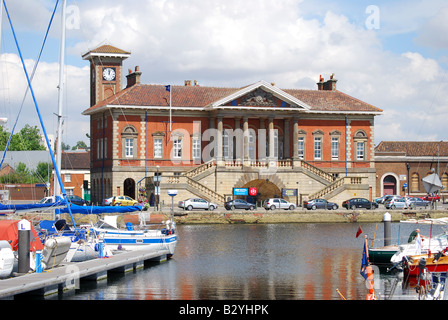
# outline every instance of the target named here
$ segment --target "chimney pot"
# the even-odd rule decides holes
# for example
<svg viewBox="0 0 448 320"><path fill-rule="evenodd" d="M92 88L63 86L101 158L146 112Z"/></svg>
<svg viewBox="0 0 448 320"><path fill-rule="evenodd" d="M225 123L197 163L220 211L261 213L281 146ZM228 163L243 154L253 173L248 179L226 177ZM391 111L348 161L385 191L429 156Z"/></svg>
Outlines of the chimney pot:
<svg viewBox="0 0 448 320"><path fill-rule="evenodd" d="M185 86L191 86L191 80L185 80L184 84L185 82Z"/></svg>
<svg viewBox="0 0 448 320"><path fill-rule="evenodd" d="M127 77L127 84L126 88L132 87L133 86L137 84L140 84L140 80L142 72L140 71L138 66L135 67L135 72L131 72L133 71L130 69L129 70L129 74L125 77Z"/></svg>

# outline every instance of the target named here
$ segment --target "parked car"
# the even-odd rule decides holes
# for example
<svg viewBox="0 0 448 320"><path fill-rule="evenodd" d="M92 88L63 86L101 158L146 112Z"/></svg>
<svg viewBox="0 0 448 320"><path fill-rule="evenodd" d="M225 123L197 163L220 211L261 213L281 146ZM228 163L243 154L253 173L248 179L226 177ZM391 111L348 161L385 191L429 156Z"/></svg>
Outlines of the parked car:
<svg viewBox="0 0 448 320"><path fill-rule="evenodd" d="M88 204L88 202L80 197L75 195L67 195L67 200L71 203L78 205L84 206ZM54 196L47 196L49 197L45 197L38 202L41 203L46 204L50 203L54 203L56 202L55 199L57 198L57 201L62 201L62 197L58 196L56 197Z"/></svg>
<svg viewBox="0 0 448 320"><path fill-rule="evenodd" d="M391 198L384 203L386 209L408 209L408 206L404 197L403 197L396 196Z"/></svg>
<svg viewBox="0 0 448 320"><path fill-rule="evenodd" d="M342 207L346 208L348 211L348 209L352 209L353 210L358 208L373 209L377 209L379 205L375 202L372 202L366 199L362 198L353 198L348 200L347 200L342 203Z"/></svg>
<svg viewBox="0 0 448 320"><path fill-rule="evenodd" d="M112 200L113 202L114 197L109 197L111 198L107 198L103 200L103 205L108 206L112 205Z"/></svg>
<svg viewBox="0 0 448 320"><path fill-rule="evenodd" d="M43 204L55 203L56 201L55 202L56 197L54 196L47 196L49 197L45 197L38 202L38 203ZM57 201L62 201L62 198L58 196L57 199Z"/></svg>
<svg viewBox="0 0 448 320"><path fill-rule="evenodd" d="M423 200L420 198L416 197L406 196L405 199L407 204L409 208L415 209L418 207L424 207L426 208L430 206L430 201L424 200Z"/></svg>
<svg viewBox="0 0 448 320"><path fill-rule="evenodd" d="M199 209L203 209L212 211L216 209L217 209L218 205L216 204L200 198L191 198L186 200L178 202L178 207L181 208L188 210Z"/></svg>
<svg viewBox="0 0 448 320"><path fill-rule="evenodd" d="M134 199L128 196L115 196L112 201L111 205L116 206L134 206L138 204L138 202Z"/></svg>
<svg viewBox="0 0 448 320"><path fill-rule="evenodd" d="M278 198L269 198L271 199L267 199L264 203L264 207L267 211L268 209L272 210L279 209L292 210L296 209L296 205L292 203L286 201L286 200Z"/></svg>
<svg viewBox="0 0 448 320"><path fill-rule="evenodd" d="M67 195L67 198L69 202L74 204L76 205L85 206L89 204L86 200L81 198L81 197L74 195Z"/></svg>
<svg viewBox="0 0 448 320"><path fill-rule="evenodd" d="M420 198L423 200L429 201L432 202L436 201L440 201L440 196L436 194L428 194L427 196Z"/></svg>
<svg viewBox="0 0 448 320"><path fill-rule="evenodd" d="M304 203L304 207L309 210L325 209L332 210L337 210L339 207L336 203L330 202L324 199L312 199L314 200L306 201Z"/></svg>
<svg viewBox="0 0 448 320"><path fill-rule="evenodd" d="M389 195L385 195L381 197L375 199L375 202L379 204L383 204L385 200Z"/></svg>
<svg viewBox="0 0 448 320"><path fill-rule="evenodd" d="M225 209L227 210L231 210L232 208L237 209L254 210L255 208L255 204L251 203L248 203L247 201L240 199L234 199L236 200L232 200L225 203Z"/></svg>

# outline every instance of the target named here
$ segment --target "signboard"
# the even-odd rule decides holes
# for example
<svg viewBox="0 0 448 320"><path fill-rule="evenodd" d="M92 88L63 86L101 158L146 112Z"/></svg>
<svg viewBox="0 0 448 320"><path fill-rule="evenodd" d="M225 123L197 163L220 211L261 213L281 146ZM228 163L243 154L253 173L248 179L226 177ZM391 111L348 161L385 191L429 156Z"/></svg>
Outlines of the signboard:
<svg viewBox="0 0 448 320"><path fill-rule="evenodd" d="M233 188L233 195L238 196L245 196L249 195L249 189L247 188Z"/></svg>
<svg viewBox="0 0 448 320"><path fill-rule="evenodd" d="M257 196L258 192L257 193L257 188L253 187L252 187L250 188L249 189L249 195L252 196Z"/></svg>
<svg viewBox="0 0 448 320"><path fill-rule="evenodd" d="M168 190L168 195L172 197L176 196L178 194L178 190Z"/></svg>
<svg viewBox="0 0 448 320"><path fill-rule="evenodd" d="M283 197L288 196L296 196L296 198L298 194L298 190L296 189L282 189L282 195Z"/></svg>

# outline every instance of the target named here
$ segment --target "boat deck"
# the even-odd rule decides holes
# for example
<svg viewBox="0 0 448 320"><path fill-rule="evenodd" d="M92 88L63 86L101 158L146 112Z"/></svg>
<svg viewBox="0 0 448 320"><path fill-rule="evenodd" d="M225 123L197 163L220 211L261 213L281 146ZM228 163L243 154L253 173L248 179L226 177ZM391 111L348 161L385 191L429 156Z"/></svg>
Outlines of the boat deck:
<svg viewBox="0 0 448 320"><path fill-rule="evenodd" d="M90 260L84 262L70 263L62 265L42 273L31 273L6 279L0 280L0 299L10 299L17 295L28 293L35 293L39 295L46 295L52 293L73 289L79 284L79 280L84 278L96 280L100 277L107 277L107 272L124 272L142 267L145 261L162 261L170 252L164 248L163 250L140 250L123 252L108 258Z"/></svg>

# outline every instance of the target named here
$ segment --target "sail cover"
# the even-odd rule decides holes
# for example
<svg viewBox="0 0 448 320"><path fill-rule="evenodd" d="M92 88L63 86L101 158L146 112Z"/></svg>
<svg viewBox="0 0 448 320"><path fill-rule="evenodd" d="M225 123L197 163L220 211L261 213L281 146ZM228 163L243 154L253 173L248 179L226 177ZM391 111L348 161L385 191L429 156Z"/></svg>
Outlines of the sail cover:
<svg viewBox="0 0 448 320"><path fill-rule="evenodd" d="M70 207L72 214L94 214L115 213L126 213L138 211L142 211L142 206L82 206L71 204ZM70 213L67 207L60 210L61 213Z"/></svg>
<svg viewBox="0 0 448 320"><path fill-rule="evenodd" d="M436 173L434 173L422 179L422 182L425 188L425 189L428 194L437 192L438 191L444 188L439 177Z"/></svg>
<svg viewBox="0 0 448 320"><path fill-rule="evenodd" d="M92 214L115 213L126 213L138 211L142 211L142 206L81 206L73 204L70 204L70 209L73 214ZM69 209L64 202L55 202L57 203L39 204L14 204L8 205L0 204L0 211L8 211L12 210L18 212L40 211L44 210L53 209L59 209L61 213L69 213Z"/></svg>

